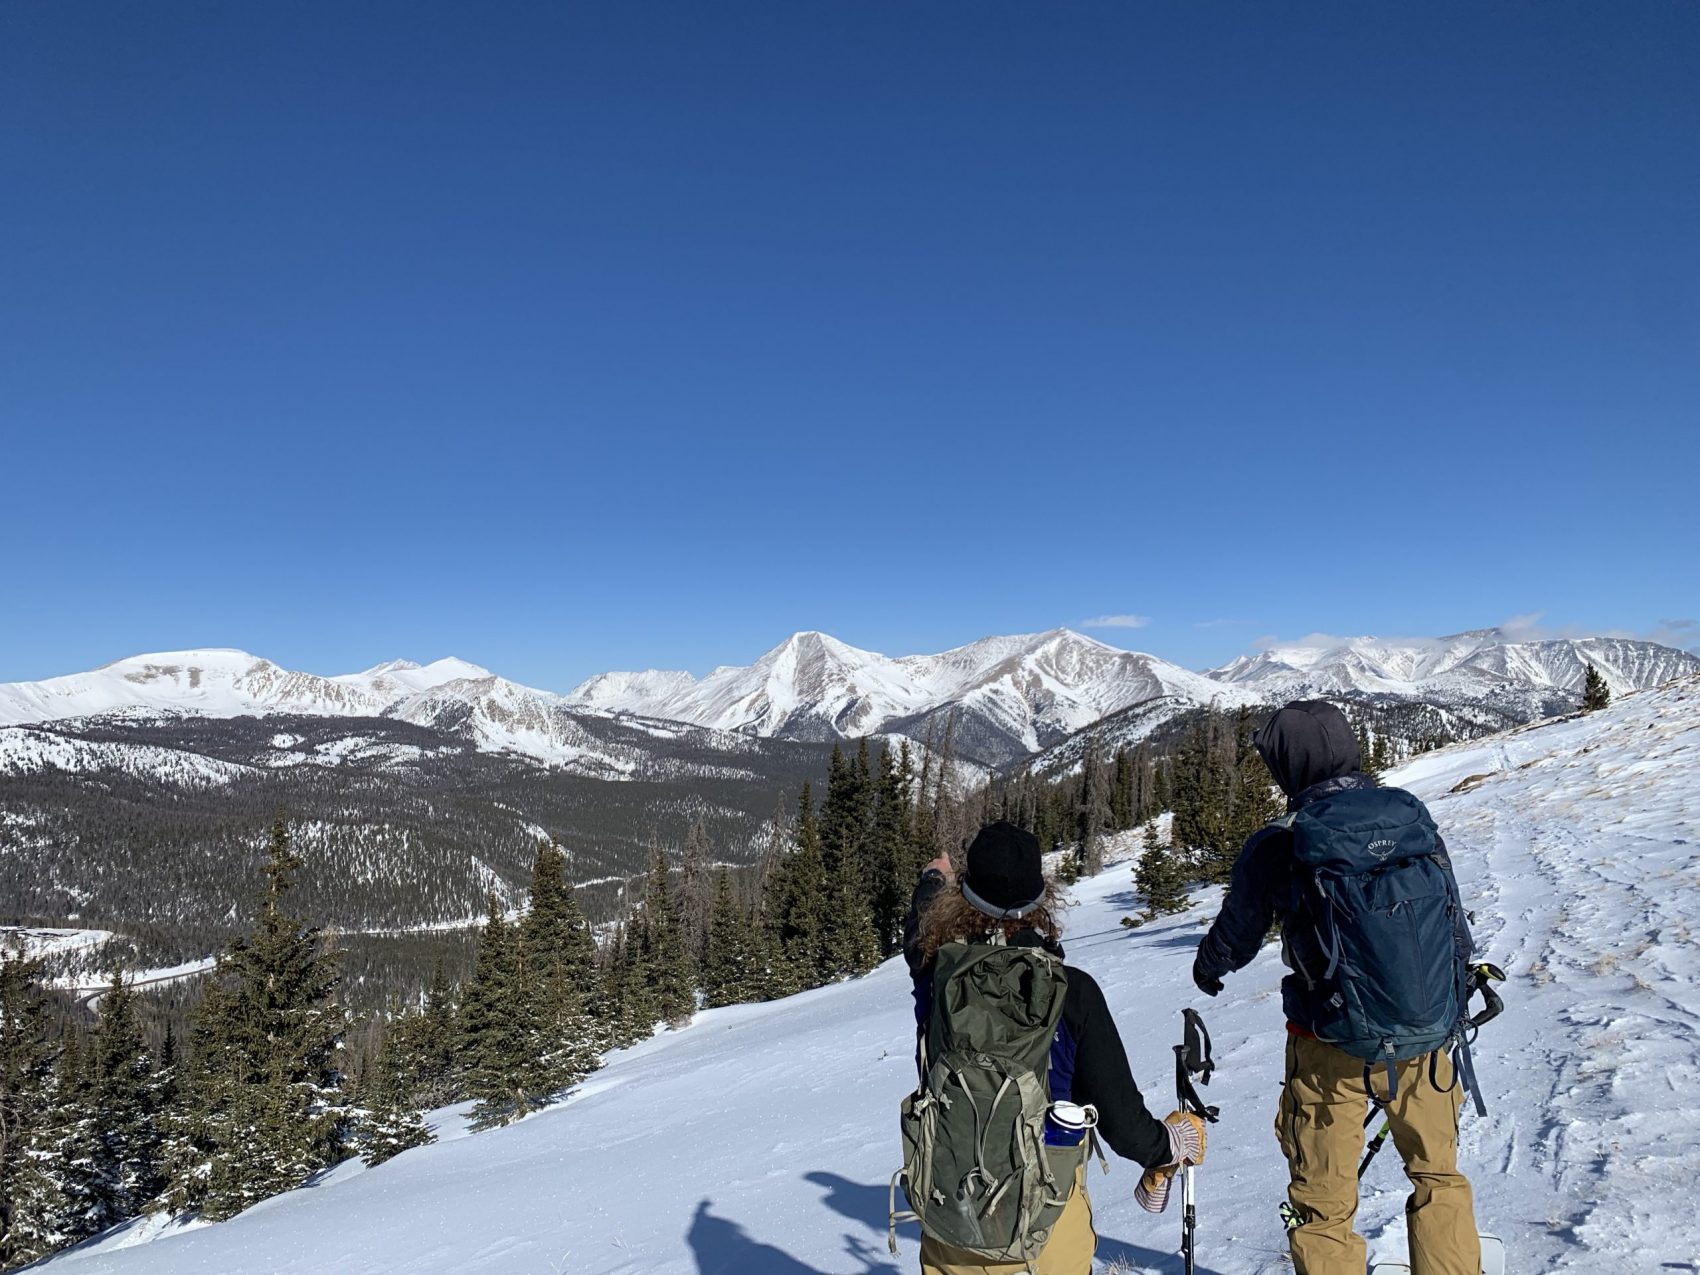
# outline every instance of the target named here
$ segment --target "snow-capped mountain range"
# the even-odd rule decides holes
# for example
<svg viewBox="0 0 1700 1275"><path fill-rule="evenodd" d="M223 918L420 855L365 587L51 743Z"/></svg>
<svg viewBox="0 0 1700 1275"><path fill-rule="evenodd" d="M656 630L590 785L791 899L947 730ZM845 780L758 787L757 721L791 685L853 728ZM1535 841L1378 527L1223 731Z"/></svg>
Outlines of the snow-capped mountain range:
<svg viewBox="0 0 1700 1275"><path fill-rule="evenodd" d="M1289 699L1301 696L1381 696L1438 701L1486 702L1509 695L1565 698L1579 696L1588 663L1597 668L1615 694L1657 685L1700 668L1700 657L1656 643L1611 637L1512 642L1499 629L1483 629L1439 639L1384 640L1365 636L1335 643L1275 646L1212 671L1212 677L1237 686L1253 688L1264 698Z"/></svg>
<svg viewBox="0 0 1700 1275"><path fill-rule="evenodd" d="M1164 699L1186 708L1211 702L1250 703L1255 695L1150 655L1119 650L1063 628L1036 635L992 637L938 654L894 658L856 648L818 632L797 633L748 667L721 667L699 680L684 672L611 673L592 678L568 694L572 704L785 738L823 740L873 734L899 734L942 741L946 716L955 713L954 748L969 758L994 766L1032 752L1135 703Z"/></svg>
<svg viewBox="0 0 1700 1275"><path fill-rule="evenodd" d="M1516 642L1495 628L1438 639L1388 640L1371 638L1277 646L1206 672L1191 671L1156 656L1117 649L1064 628L1039 634L991 637L938 654L891 657L851 646L820 632L796 633L749 665L719 667L700 679L683 671L609 672L591 678L565 695L519 685L463 660L391 661L357 673L328 677L289 670L243 651L204 650L135 656L86 673L0 686L0 726L112 714L236 716L279 714L391 718L455 733L482 750L514 752L558 765L585 755L584 717L633 716L746 735L813 741L892 733L941 744L948 719L958 755L991 768L1034 754L1104 719L1137 707L1141 733L1192 707L1274 703L1309 695L1490 707L1508 720L1529 720L1574 705L1588 662L1599 669L1614 693L1648 687L1700 669L1700 657L1654 643L1613 637Z"/></svg>

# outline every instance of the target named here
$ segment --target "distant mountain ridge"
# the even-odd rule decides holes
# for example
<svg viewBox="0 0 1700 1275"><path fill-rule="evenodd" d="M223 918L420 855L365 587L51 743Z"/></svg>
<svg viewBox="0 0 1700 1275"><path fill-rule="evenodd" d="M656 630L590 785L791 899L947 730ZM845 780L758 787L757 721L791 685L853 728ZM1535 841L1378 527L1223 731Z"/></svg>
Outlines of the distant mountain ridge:
<svg viewBox="0 0 1700 1275"><path fill-rule="evenodd" d="M1480 629L1437 639L1392 640L1360 637L1324 645L1278 645L1211 671L1212 678L1253 691L1269 702L1309 696L1345 696L1372 699L1417 700L1451 706L1474 704L1495 707L1527 719L1572 707L1579 697L1588 664L1597 668L1614 694L1650 687L1700 669L1700 657L1652 642L1613 637L1518 640L1499 629Z"/></svg>
<svg viewBox="0 0 1700 1275"><path fill-rule="evenodd" d="M681 672L611 673L592 678L568 694L568 701L584 707L685 721L704 726L800 740L825 740L885 732L942 741L947 719L954 716L953 745L962 756L993 767L1024 756L1135 703L1168 698L1191 706L1215 701L1232 705L1252 702L1253 694L1150 655L1120 650L1063 628L1038 634L991 637L938 654L893 657L858 649L819 632L798 632L747 667L720 667L700 680Z"/></svg>
<svg viewBox="0 0 1700 1275"><path fill-rule="evenodd" d="M1700 669L1700 657L1652 642L1610 637L1522 641L1493 628L1433 639L1360 638L1276 646L1200 673L1149 654L1122 650L1063 628L1042 633L989 637L938 654L894 657L860 649L816 631L797 632L748 666L723 666L700 678L683 671L647 670L598 674L564 695L520 685L463 660L389 661L361 672L327 677L289 670L247 652L219 649L137 655L86 673L0 686L0 726L114 714L144 715L384 717L443 730L485 752L509 752L615 779L631 760L611 756L586 721L613 715L678 723L729 734L815 743L888 733L941 744L948 726L958 757L994 769L1048 749L1103 720L1117 718L1117 737L1139 738L1189 709L1275 703L1310 695L1488 710L1496 721L1527 721L1575 705L1587 663L1597 666L1614 693L1648 687Z"/></svg>

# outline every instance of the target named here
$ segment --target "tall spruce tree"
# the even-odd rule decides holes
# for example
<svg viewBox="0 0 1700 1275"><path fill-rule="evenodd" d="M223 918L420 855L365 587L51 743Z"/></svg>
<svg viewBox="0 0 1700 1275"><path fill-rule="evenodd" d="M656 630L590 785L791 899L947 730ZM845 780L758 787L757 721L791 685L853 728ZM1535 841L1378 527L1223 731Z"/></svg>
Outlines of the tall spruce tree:
<svg viewBox="0 0 1700 1275"><path fill-rule="evenodd" d="M416 1105L414 1078L408 1073L415 1062L411 1055L410 1027L416 1033L425 1016L420 1010L411 1010L393 1019L375 1057L361 1076L359 1096L363 1113L359 1128L363 1160L370 1166L378 1165L407 1150L436 1141Z"/></svg>
<svg viewBox="0 0 1700 1275"><path fill-rule="evenodd" d="M89 1237L120 1220L109 1208L113 1190L107 1176L89 1070L90 1061L82 1035L74 1030L65 1036L55 1061L48 1096L30 1133L17 1181L9 1234L15 1261L34 1261Z"/></svg>
<svg viewBox="0 0 1700 1275"><path fill-rule="evenodd" d="M164 1200L174 1209L195 1208L208 1220L223 1220L263 1198L297 1186L350 1153L351 1131L339 1061L347 1021L335 998L338 977L334 958L326 952L318 932L287 910L288 895L302 862L293 852L288 826L281 815L275 820L262 873L266 884L253 930L232 942L213 972L192 1020L192 1068L183 1085L191 1116L168 1153L172 1182Z"/></svg>
<svg viewBox="0 0 1700 1275"><path fill-rule="evenodd" d="M822 980L821 970L828 901L828 882L814 810L811 785L805 782L800 796L798 817L792 831L792 845L776 864L767 881L764 908L786 992L818 985Z"/></svg>
<svg viewBox="0 0 1700 1275"><path fill-rule="evenodd" d="M42 984L42 967L39 961L22 959L0 951L0 1269L40 1256L30 1251L17 1230L17 1214L27 1149L40 1129L51 1097L53 1065L52 1022Z"/></svg>
<svg viewBox="0 0 1700 1275"><path fill-rule="evenodd" d="M646 978L657 1016L670 1027L679 1027L688 1022L696 1008L691 966L679 914L670 884L665 853L658 847L654 850L644 893L641 920L641 948Z"/></svg>
<svg viewBox="0 0 1700 1275"><path fill-rule="evenodd" d="M162 1116L164 1095L138 1017L134 990L119 971L98 1003L99 1018L94 1038L89 1076L89 1095L98 1119L102 1209L110 1224L141 1213L164 1189Z"/></svg>
<svg viewBox="0 0 1700 1275"><path fill-rule="evenodd" d="M1082 778L1076 826L1078 847L1076 866L1078 875L1091 876L1102 870L1104 857L1102 834L1108 814L1108 795L1104 780L1101 742L1095 733L1088 739L1082 766Z"/></svg>
<svg viewBox="0 0 1700 1275"><path fill-rule="evenodd" d="M681 864L678 906L681 929L692 970L699 969L706 956L711 912L713 906L715 883L709 864L712 852L706 825L700 816L691 822L687 831Z"/></svg>
<svg viewBox="0 0 1700 1275"><path fill-rule="evenodd" d="M717 874L702 981L705 1002L710 1008L759 999L765 977L764 956L755 942L760 929L751 924L751 918L737 900L728 871L722 867Z"/></svg>
<svg viewBox="0 0 1700 1275"><path fill-rule="evenodd" d="M872 919L881 955L890 955L900 947L909 893L917 873L912 835L912 797L903 771L909 763L906 743L900 761L888 747L880 752L869 846L872 884Z"/></svg>
<svg viewBox="0 0 1700 1275"><path fill-rule="evenodd" d="M527 988L519 933L508 922L498 896L492 891L487 898L487 919L480 938L472 975L465 990L461 1018L462 1046L467 1068L466 1094L475 1099L472 1126L479 1130L505 1124L531 1111L540 1100L536 1053L538 1034L534 1012L536 1001Z"/></svg>
<svg viewBox="0 0 1700 1275"><path fill-rule="evenodd" d="M587 1005L593 989L597 955L595 942L572 888L565 880L565 856L557 845L541 842L535 855L529 907L519 927L522 1010L531 1037L531 1085L539 1095L549 1095L571 1086L601 1065L598 1034Z"/></svg>

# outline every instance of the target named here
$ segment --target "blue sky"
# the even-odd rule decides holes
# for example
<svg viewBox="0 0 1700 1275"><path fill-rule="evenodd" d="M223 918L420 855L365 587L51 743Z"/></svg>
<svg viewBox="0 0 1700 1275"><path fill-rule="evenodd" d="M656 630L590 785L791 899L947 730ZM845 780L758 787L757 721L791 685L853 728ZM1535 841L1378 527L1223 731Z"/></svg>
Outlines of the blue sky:
<svg viewBox="0 0 1700 1275"><path fill-rule="evenodd" d="M0 680L44 677L145 650L236 645L320 673L452 652L557 689L603 668L744 663L798 627L895 654L1118 615L1150 621L1096 635L1198 666L1227 659L1270 633L1443 633L1537 613L1555 629L1652 631L1700 613L1694 508L1700 457L1700 8L1690 4L1004 3L99 3L11 0L0 9Z"/></svg>

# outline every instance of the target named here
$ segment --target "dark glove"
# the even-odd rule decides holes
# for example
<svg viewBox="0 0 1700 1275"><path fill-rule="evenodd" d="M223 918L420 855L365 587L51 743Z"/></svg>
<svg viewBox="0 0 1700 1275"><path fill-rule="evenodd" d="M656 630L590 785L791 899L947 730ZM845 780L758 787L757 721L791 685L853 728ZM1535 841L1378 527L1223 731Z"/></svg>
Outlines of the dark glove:
<svg viewBox="0 0 1700 1275"><path fill-rule="evenodd" d="M1197 959L1195 959L1192 974L1195 985L1203 992L1213 997L1219 994L1223 989L1223 981L1219 978L1205 973Z"/></svg>

